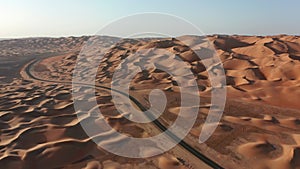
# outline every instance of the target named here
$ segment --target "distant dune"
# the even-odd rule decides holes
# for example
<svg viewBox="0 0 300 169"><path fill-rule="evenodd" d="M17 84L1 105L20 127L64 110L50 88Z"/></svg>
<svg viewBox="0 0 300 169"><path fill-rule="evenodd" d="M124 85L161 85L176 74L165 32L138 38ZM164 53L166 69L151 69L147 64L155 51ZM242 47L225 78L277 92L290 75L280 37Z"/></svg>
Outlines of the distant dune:
<svg viewBox="0 0 300 169"><path fill-rule="evenodd" d="M225 168L256 169L300 169L300 162L300 40L299 36L280 35L276 36L241 36L213 35L208 37L184 36L177 39L173 38L125 39L121 40L113 37L102 37L102 46L109 46L114 44L106 53L97 68L96 85L110 87L113 75L119 65L126 71L143 61L153 63L154 67L137 74L131 82L130 93L138 102L148 108L151 106L148 97L152 89L160 89L164 91L168 100L166 109L158 120L167 127L171 125L178 115L180 108L180 94L181 88L172 76L160 70L158 66L167 64L167 69L177 69L183 80L188 79L182 70L186 68L192 71L199 89L199 95L201 102L197 120L185 141L196 150ZM89 124L97 126L100 119L95 117L89 112L78 120L77 114L88 111L84 108L76 111L73 106L72 91L72 75L81 48L90 37L72 37L68 38L34 38L4 41L0 42L0 88L0 167L11 169L55 169L59 168L82 169L130 169L134 168L157 169L172 169L211 168L206 164L198 159L183 147L179 146L161 155L145 159L131 159L114 155L97 146L87 135L82 128L79 122L90 120ZM222 119L217 129L210 139L205 144L198 144L198 138L211 104L210 99L212 88L207 71L203 63L211 61L209 56L211 49L207 47L206 39L212 44L225 69L226 79L227 98L226 105ZM140 124L129 121L125 116L118 113L112 99L110 91L100 87L96 87L96 97L98 105L104 116L104 120L117 131L132 137L147 137L155 135L161 131L153 124ZM79 67L84 67L95 61L97 52L104 52L100 49L96 49L90 53L86 53ZM122 61L140 50L148 50L149 58L141 56L128 62ZM90 87L79 88L82 92L80 97L87 105L91 102L89 97ZM172 58L149 49L164 49L173 54ZM122 142L122 148L129 146L122 138L113 138L105 142ZM175 64L175 55L184 61L183 65ZM193 51L182 42L188 42L198 51ZM91 72L85 71L82 76L88 78L92 77ZM102 133L95 130L92 137L100 137ZM200 60L196 54L201 53L204 59ZM122 108L126 111L130 105L122 105ZM184 107L185 110L192 110L194 107ZM126 115L130 116L132 112L128 111ZM149 147L149 154L154 153ZM100 145L104 140L98 139Z"/></svg>

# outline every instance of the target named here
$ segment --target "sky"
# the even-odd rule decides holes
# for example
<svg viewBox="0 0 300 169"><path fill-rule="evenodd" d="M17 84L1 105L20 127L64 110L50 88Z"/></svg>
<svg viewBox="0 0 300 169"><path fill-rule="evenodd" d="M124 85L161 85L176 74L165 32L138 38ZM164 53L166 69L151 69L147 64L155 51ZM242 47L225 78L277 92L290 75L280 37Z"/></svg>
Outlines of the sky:
<svg viewBox="0 0 300 169"><path fill-rule="evenodd" d="M206 34L232 34L253 35L300 34L300 16L299 18L300 1L296 0L230 0L180 0L153 0L149 1L139 0L46 0L0 0L0 38L44 37L78 36L95 34L105 25L120 18L139 13L150 12L160 12L177 16L183 18L192 23L202 30Z"/></svg>

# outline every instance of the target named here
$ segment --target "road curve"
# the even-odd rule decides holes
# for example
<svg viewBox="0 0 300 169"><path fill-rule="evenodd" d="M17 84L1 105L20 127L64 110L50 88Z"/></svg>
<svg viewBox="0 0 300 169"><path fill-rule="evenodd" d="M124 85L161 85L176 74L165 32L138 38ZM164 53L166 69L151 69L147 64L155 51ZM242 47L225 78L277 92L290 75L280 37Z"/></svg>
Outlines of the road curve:
<svg viewBox="0 0 300 169"><path fill-rule="evenodd" d="M215 169L224 169L220 165L210 159L195 149L187 143L168 130L165 126L150 113L149 113L145 115L147 115L149 119L151 119L154 125L155 124L162 132L166 132L167 135L172 139L177 142L179 142L179 145L199 159L206 164L211 167ZM113 91L125 96L128 96L128 95L122 92L105 86L97 85L94 86L89 84L81 83L76 83L59 81L42 79L33 75L31 72L31 68L37 63L41 61L41 60L36 59L32 59L23 69L24 73L30 78L36 80L46 82L60 83L67 84L76 84L86 86L99 88ZM137 99L129 95L129 98L141 111L145 111L148 109L142 105Z"/></svg>

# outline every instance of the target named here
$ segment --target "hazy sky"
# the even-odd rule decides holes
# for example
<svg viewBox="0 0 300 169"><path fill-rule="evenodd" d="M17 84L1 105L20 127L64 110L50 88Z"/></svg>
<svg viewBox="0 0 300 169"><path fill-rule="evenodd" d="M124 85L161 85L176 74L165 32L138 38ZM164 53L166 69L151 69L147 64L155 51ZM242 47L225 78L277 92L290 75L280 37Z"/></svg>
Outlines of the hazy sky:
<svg viewBox="0 0 300 169"><path fill-rule="evenodd" d="M172 14L186 19L194 24L207 34L255 34L259 35L274 34L300 34L300 16L299 12L300 6L300 1L296 0L229 0L180 0L153 0L149 1L143 0L80 0L0 0L0 38L23 37L52 36L70 36L91 35L98 31L104 25L112 21L125 16L143 12L160 12Z"/></svg>

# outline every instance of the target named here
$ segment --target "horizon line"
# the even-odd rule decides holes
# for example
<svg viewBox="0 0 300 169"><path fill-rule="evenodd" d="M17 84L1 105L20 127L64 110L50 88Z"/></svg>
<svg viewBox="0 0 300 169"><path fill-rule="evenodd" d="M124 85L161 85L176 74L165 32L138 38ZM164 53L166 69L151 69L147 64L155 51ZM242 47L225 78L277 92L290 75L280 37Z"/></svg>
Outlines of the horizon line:
<svg viewBox="0 0 300 169"><path fill-rule="evenodd" d="M107 35L87 34L84 34L80 35L61 35L63 36L58 35L54 35L28 36L23 36L5 37L0 37L0 41L5 40L23 39L40 38L69 38L73 37L76 38L85 37L100 36L104 36L120 38L128 38L126 37L120 37L111 35ZM274 34L233 34L227 33L229 34L223 33L213 33L213 34L195 35L190 34L180 35L176 37L185 36L215 36L219 35L224 36L255 36L259 37L280 36L300 36L300 34L288 34L284 33ZM151 36L147 37L139 37L142 38L167 38L165 37L160 37Z"/></svg>

